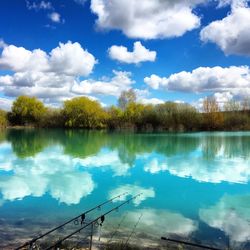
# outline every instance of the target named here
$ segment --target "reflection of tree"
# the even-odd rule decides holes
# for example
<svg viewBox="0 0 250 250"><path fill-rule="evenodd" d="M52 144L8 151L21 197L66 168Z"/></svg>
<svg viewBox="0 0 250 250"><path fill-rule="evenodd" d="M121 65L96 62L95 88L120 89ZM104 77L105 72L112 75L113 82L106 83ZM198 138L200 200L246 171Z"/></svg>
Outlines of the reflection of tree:
<svg viewBox="0 0 250 250"><path fill-rule="evenodd" d="M14 130L8 130L7 133L7 140L11 142L13 151L15 152L18 157L23 158L33 156L42 151L43 151L43 149L49 145L51 141L49 136L45 130L28 129L20 130L12 129Z"/></svg>
<svg viewBox="0 0 250 250"><path fill-rule="evenodd" d="M222 133L224 134L206 134L202 139L202 146L203 156L204 158L209 160L214 158L218 155L221 150L223 151L223 156L226 157L230 158L242 156L245 157L249 157L250 155L250 136L237 134L238 133L232 134Z"/></svg>
<svg viewBox="0 0 250 250"><path fill-rule="evenodd" d="M203 157L208 160L212 160L219 152L223 145L223 137L219 136L205 136L203 140L202 141L202 147Z"/></svg>
<svg viewBox="0 0 250 250"><path fill-rule="evenodd" d="M4 129L0 129L0 143L4 142L6 139L6 131L8 130Z"/></svg>
<svg viewBox="0 0 250 250"><path fill-rule="evenodd" d="M97 154L101 149L101 148L105 146L107 139L107 133L100 131L75 130L66 130L63 137L60 142L63 144L65 154L71 155L71 156L75 157L84 158L88 156Z"/></svg>
<svg viewBox="0 0 250 250"><path fill-rule="evenodd" d="M114 149L117 149L122 162L132 164L138 154L150 153L155 152L160 153L166 156L173 156L171 155L186 153L191 152L196 149L199 145L199 137L191 137L182 135L168 134L170 135L162 134L113 134L109 137L108 146Z"/></svg>
<svg viewBox="0 0 250 250"><path fill-rule="evenodd" d="M112 150L117 150L122 163L133 165L137 155L142 154L158 153L170 157L172 156L191 153L201 146L203 159L211 160L220 154L227 158L240 157L250 157L250 137L248 134L228 133L174 134L144 134L122 133L110 133L103 131L71 130L49 129L26 129L24 130L14 130L0 131L0 140L6 136L8 141L12 143L13 151L20 157L24 157L33 156L37 153L42 151L46 147L53 144L58 143L62 145L64 149L64 153L74 157L83 158L88 156L95 155L104 147L110 148Z"/></svg>

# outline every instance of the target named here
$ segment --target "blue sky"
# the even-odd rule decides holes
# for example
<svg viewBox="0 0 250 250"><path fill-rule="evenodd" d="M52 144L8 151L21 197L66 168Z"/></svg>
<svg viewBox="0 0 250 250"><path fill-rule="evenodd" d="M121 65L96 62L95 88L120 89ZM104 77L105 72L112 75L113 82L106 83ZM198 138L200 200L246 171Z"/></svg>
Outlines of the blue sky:
<svg viewBox="0 0 250 250"><path fill-rule="evenodd" d="M204 96L213 95L222 104L231 99L241 100L250 96L250 9L247 1L241 0L139 0L42 0L2 0L0 6L0 108L9 109L13 99L22 94L36 96L47 104L54 106L60 105L63 101L76 96L84 95L98 100L105 106L117 103L117 98L122 91L132 88L136 91L139 102L155 104L170 100L172 101L187 102L199 107Z"/></svg>

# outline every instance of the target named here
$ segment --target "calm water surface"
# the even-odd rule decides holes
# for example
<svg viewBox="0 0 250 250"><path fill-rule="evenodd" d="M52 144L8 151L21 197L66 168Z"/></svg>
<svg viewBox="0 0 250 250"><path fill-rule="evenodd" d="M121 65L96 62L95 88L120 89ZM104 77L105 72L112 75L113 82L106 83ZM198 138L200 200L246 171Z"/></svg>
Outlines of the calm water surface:
<svg viewBox="0 0 250 250"><path fill-rule="evenodd" d="M119 199L124 200L135 194L142 192L142 196L106 218L103 229L103 234L111 233L122 220L121 228L127 235L141 216L140 222L133 237L139 242L149 238L158 239L162 236L185 239L221 247L229 246L234 249L250 249L250 132L218 133L156 134L125 134L98 132L51 130L9 130L0 132L0 249L5 249L48 229L107 199L127 191L129 196ZM104 208L105 212L122 201L118 201Z"/></svg>

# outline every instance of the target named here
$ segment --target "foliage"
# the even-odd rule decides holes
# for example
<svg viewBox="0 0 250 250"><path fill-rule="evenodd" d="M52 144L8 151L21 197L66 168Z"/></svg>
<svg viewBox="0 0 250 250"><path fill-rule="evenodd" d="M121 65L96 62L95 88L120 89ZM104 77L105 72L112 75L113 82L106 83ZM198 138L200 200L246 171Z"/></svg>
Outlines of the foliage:
<svg viewBox="0 0 250 250"><path fill-rule="evenodd" d="M48 128L59 128L64 127L64 120L63 113L61 109L49 108L48 108L46 113L44 113L39 122L39 127Z"/></svg>
<svg viewBox="0 0 250 250"><path fill-rule="evenodd" d="M11 113L9 113L9 118L10 122L14 125L34 125L38 124L42 116L46 113L46 109L43 103L40 101L35 97L23 96L19 96L13 103Z"/></svg>
<svg viewBox="0 0 250 250"><path fill-rule="evenodd" d="M167 131L172 132L218 130L250 130L250 113L249 100L245 99L242 103L231 100L225 104L222 111L219 104L214 97L209 97L203 100L203 112L199 112L193 106L184 103L166 102L162 104L154 105L146 105L136 102L135 92L132 90L122 92L118 102L120 107L114 106L104 109L99 102L90 99L86 97L78 97L65 101L62 108L47 108L38 100L35 97L21 96L14 101L11 112L7 114L7 120L5 111L0 111L0 127L6 127L9 122L12 125L34 125L38 127L49 128L66 128L98 129L121 130L153 132Z"/></svg>
<svg viewBox="0 0 250 250"><path fill-rule="evenodd" d="M7 127L8 123L7 117L7 113L5 111L1 110L0 111L0 128L4 128Z"/></svg>
<svg viewBox="0 0 250 250"><path fill-rule="evenodd" d="M103 128L105 127L105 122L107 118L107 114L106 113L101 106L99 102L88 99L90 98L84 97L77 97L72 99L64 102L63 112L65 120L65 125L66 127L75 128L84 128L88 129Z"/></svg>

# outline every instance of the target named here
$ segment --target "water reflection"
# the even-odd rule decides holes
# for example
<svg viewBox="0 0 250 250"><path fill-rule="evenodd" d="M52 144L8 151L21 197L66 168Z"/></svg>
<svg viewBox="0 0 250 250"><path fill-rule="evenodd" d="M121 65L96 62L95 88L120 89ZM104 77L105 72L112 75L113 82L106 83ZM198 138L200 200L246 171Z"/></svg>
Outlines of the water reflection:
<svg viewBox="0 0 250 250"><path fill-rule="evenodd" d="M221 230L225 232L229 237L231 241L231 244L245 242L250 240L250 195L238 195L234 196L230 195L226 195L221 198L219 202L213 206L206 208L200 209L199 215L201 219L210 226Z"/></svg>
<svg viewBox="0 0 250 250"><path fill-rule="evenodd" d="M131 227L138 219L142 214L142 219L138 225L137 230L148 234L152 236L153 235L159 238L162 236L166 236L170 234L176 234L180 236L187 237L198 229L198 223L190 219L185 217L181 214L165 210L144 208L146 209L138 209L133 211L129 211L126 222Z"/></svg>
<svg viewBox="0 0 250 250"><path fill-rule="evenodd" d="M245 186L249 193L250 167L250 133L205 133L183 134L120 134L94 131L36 130L9 130L0 132L0 214L8 214L0 216L6 223L8 229L9 221L8 215L14 210L18 218L30 219L37 210L32 211L34 202L42 204L41 211L49 218L53 218L56 210L63 204L63 212L67 209L78 213L89 206L90 196L94 206L102 200L127 192L127 196L120 197L120 201L143 192L139 199L134 200L132 204L136 209L127 211L128 225L132 225L142 213L143 218L140 224L145 233L158 235L176 234L186 237L192 237L194 232L200 237L204 235L211 237L211 229L217 238L218 228L230 237L232 242L244 242L250 240L249 228L250 198L243 193ZM49 211L44 211L48 200L47 195L54 207ZM210 228L203 231L198 223L199 218ZM19 212L26 209L25 205L30 208L26 214ZM37 197L31 202L27 199L31 197ZM9 231L13 230L14 225Z"/></svg>
<svg viewBox="0 0 250 250"><path fill-rule="evenodd" d="M24 159L18 158L13 154L9 154L7 158L1 159L1 169L12 172L8 175L0 175L0 189L4 200L12 201L18 199L22 199L27 196L42 197L47 191L54 198L69 205L79 203L81 198L90 194L94 188L94 183L90 174L86 172L81 172L77 171L77 160L63 154L62 148L58 146L47 148L47 149L33 157L27 157ZM1 154L6 151L11 152L5 149L11 146L8 144L1 144L0 147Z"/></svg>
<svg viewBox="0 0 250 250"><path fill-rule="evenodd" d="M109 195L110 199L111 197L115 197L126 192L127 194L120 197L121 198L116 199L116 201L125 201L128 197L129 196L134 196L140 194L142 194L132 201L135 205L136 206L140 205L142 201L143 201L149 198L154 198L155 196L155 192L153 188L152 187L148 188L144 188L136 185L131 185L127 184L129 185L123 185L116 188L111 191L110 191Z"/></svg>
<svg viewBox="0 0 250 250"><path fill-rule="evenodd" d="M119 154L116 150L112 151L111 151L107 149L103 149L98 153L94 156L89 156L79 161L81 163L82 167L89 168L111 168L114 173L114 176L125 176L129 174L129 169L132 167L127 163L123 163L120 158Z"/></svg>

